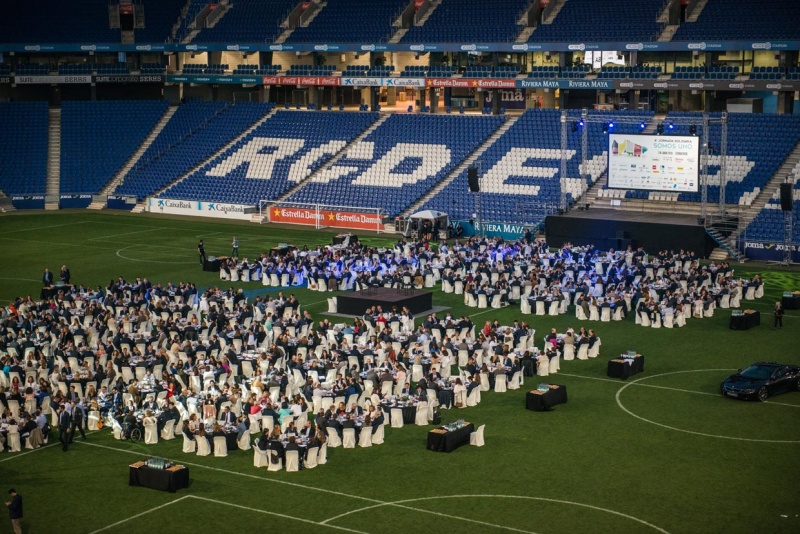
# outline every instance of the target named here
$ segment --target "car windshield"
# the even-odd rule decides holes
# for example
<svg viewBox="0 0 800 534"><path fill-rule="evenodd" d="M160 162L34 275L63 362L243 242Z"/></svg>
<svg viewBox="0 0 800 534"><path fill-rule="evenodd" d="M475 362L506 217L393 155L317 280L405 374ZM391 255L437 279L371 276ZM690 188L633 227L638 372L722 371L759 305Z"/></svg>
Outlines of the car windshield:
<svg viewBox="0 0 800 534"><path fill-rule="evenodd" d="M752 365L738 373L742 376L747 378L759 380L763 380L768 379L772 375L773 369L772 367L762 366L756 365Z"/></svg>

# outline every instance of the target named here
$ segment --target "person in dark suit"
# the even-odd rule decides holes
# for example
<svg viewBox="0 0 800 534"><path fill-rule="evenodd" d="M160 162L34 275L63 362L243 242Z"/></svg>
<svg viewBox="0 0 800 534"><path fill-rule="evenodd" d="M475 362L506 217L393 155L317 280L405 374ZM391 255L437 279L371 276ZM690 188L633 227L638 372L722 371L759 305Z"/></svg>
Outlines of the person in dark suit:
<svg viewBox="0 0 800 534"><path fill-rule="evenodd" d="M67 452L71 434L71 421L70 414L65 411L63 403L58 408L58 420L59 440L62 444L62 452Z"/></svg>
<svg viewBox="0 0 800 534"><path fill-rule="evenodd" d="M46 268L43 274L42 280L43 284L44 287L48 287L52 286L53 282L53 274L54 273L50 272L49 268Z"/></svg>
<svg viewBox="0 0 800 534"><path fill-rule="evenodd" d="M782 318L784 314L784 309L781 302L777 301L775 304L774 313L773 311L774 317L774 328L782 328Z"/></svg>
<svg viewBox="0 0 800 534"><path fill-rule="evenodd" d="M22 534L21 521L23 517L23 506L22 497L13 488L8 491L10 498L10 500L5 503L9 510L9 516L11 520L13 530L15 534Z"/></svg>
<svg viewBox="0 0 800 534"><path fill-rule="evenodd" d="M76 428L80 433L84 440L86 439L86 435L84 431L84 412L82 406L76 402L72 400L72 420L71 437L73 440L76 434Z"/></svg>
<svg viewBox="0 0 800 534"><path fill-rule="evenodd" d="M203 240L201 239L198 244L197 247L200 265L203 266L206 260L206 256L204 246Z"/></svg>
<svg viewBox="0 0 800 534"><path fill-rule="evenodd" d="M222 422L223 426L227 426L234 425L236 420L235 415L230 411L230 407L226 406L220 418Z"/></svg>

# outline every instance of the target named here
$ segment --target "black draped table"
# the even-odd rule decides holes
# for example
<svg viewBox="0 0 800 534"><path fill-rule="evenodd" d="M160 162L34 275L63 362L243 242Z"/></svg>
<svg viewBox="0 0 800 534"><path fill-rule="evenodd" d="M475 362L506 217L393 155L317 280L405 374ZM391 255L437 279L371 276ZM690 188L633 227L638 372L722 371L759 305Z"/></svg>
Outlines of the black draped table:
<svg viewBox="0 0 800 534"><path fill-rule="evenodd" d="M548 391L542 392L537 390L529 391L526 395L526 409L536 411L548 411L553 406L567 403L567 388L563 385L549 385Z"/></svg>
<svg viewBox="0 0 800 534"><path fill-rule="evenodd" d="M747 330L759 325L760 325L760 312L755 310L748 310L739 315L732 313L730 318L729 327L732 330Z"/></svg>
<svg viewBox="0 0 800 534"><path fill-rule="evenodd" d="M452 407L454 404L454 393L452 389L440 389L437 394L439 405L448 408Z"/></svg>
<svg viewBox="0 0 800 534"><path fill-rule="evenodd" d="M459 447L463 445L468 445L470 440L470 434L475 431L473 423L466 423L462 428L450 431L440 428L429 431L427 442L427 449L436 452L451 452Z"/></svg>
<svg viewBox="0 0 800 534"><path fill-rule="evenodd" d="M785 310L789 310L800 309L800 292L785 292L782 297L782 305Z"/></svg>
<svg viewBox="0 0 800 534"><path fill-rule="evenodd" d="M228 259L224 257L212 257L210 257L214 259L206 259L203 264L203 271L208 272L219 272L221 265L223 259Z"/></svg>
<svg viewBox="0 0 800 534"><path fill-rule="evenodd" d="M644 356L640 355L629 357L627 355L623 355L617 358L608 361L607 374L608 377L626 379L634 375L644 371Z"/></svg>
<svg viewBox="0 0 800 534"><path fill-rule="evenodd" d="M165 470L153 469L144 465L137 465L144 462L140 462L130 466L129 473L129 486L140 486L174 493L179 489L188 488L189 482L189 469L184 466L177 466Z"/></svg>
<svg viewBox="0 0 800 534"><path fill-rule="evenodd" d="M382 404L384 412L388 412L389 419L391 420L392 412L390 412L394 409L401 409L402 411L404 424L413 425L416 419L417 405L398 405Z"/></svg>

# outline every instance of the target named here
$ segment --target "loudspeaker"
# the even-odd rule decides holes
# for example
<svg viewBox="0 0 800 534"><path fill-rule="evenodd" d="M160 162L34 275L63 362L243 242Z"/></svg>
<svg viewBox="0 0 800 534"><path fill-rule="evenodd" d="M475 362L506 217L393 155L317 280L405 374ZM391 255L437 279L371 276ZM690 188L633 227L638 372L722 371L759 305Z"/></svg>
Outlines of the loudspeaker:
<svg viewBox="0 0 800 534"><path fill-rule="evenodd" d="M480 187L478 177L478 171L476 167L469 167L468 170L468 176L467 174L469 187L470 192L480 192Z"/></svg>
<svg viewBox="0 0 800 534"><path fill-rule="evenodd" d="M793 185L790 183L780 183L780 191L781 209L784 211L792 211L793 205Z"/></svg>

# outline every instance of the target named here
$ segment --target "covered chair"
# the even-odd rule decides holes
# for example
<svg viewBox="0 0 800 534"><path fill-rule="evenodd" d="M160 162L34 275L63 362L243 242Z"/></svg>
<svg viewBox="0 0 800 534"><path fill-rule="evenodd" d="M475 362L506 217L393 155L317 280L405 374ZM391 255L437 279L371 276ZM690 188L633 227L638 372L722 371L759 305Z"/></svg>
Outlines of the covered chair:
<svg viewBox="0 0 800 534"><path fill-rule="evenodd" d="M168 420L162 429L161 434L161 439L167 440L171 440L175 439L174 429L175 425L175 420Z"/></svg>
<svg viewBox="0 0 800 534"><path fill-rule="evenodd" d="M404 426L403 413L402 408L391 408L391 428L401 428Z"/></svg>
<svg viewBox="0 0 800 534"><path fill-rule="evenodd" d="M270 450L266 451L269 458L269 462L268 469L270 471L280 471L283 467L283 463L280 457L277 452Z"/></svg>
<svg viewBox="0 0 800 534"><path fill-rule="evenodd" d="M304 468L315 468L318 464L319 447L312 447L308 449L308 450L306 459L304 463Z"/></svg>
<svg viewBox="0 0 800 534"><path fill-rule="evenodd" d="M343 448L355 448L356 444L355 429L353 428L344 428L343 431L342 442Z"/></svg>
<svg viewBox="0 0 800 534"><path fill-rule="evenodd" d="M157 443L158 441L157 426L155 422L150 423L144 423L144 438L145 444L151 445Z"/></svg>
<svg viewBox="0 0 800 534"><path fill-rule="evenodd" d="M323 465L327 463L327 447L328 447L327 443L323 443L319 450L317 457L317 464L319 465Z"/></svg>
<svg viewBox="0 0 800 534"><path fill-rule="evenodd" d="M9 425L7 429L7 444L10 452L21 452L21 443L19 429L18 425Z"/></svg>
<svg viewBox="0 0 800 534"><path fill-rule="evenodd" d="M254 467L269 467L269 459L267 455L267 451L262 450L257 447L253 447L254 452L254 456L253 463Z"/></svg>
<svg viewBox="0 0 800 534"><path fill-rule="evenodd" d="M183 447L182 452L187 453L194 453L196 446L196 441L187 437L184 433L183 438Z"/></svg>
<svg viewBox="0 0 800 534"><path fill-rule="evenodd" d="M226 457L228 452L227 447L227 442L225 436L216 436L213 438L214 448L214 456L219 457Z"/></svg>
<svg viewBox="0 0 800 534"><path fill-rule="evenodd" d="M207 456L211 454L211 448L207 438L204 436L196 436L195 440L197 447L197 456Z"/></svg>
<svg viewBox="0 0 800 534"><path fill-rule="evenodd" d="M327 444L332 448L334 448L342 446L342 440L339 436L335 429L328 427L327 430L328 439Z"/></svg>
<svg viewBox="0 0 800 534"><path fill-rule="evenodd" d="M290 450L285 452L286 466L286 472L295 472L299 471L299 454L297 450Z"/></svg>
<svg viewBox="0 0 800 534"><path fill-rule="evenodd" d="M503 393L507 391L507 377L505 374L495 375L495 380L494 391L498 393Z"/></svg>
<svg viewBox="0 0 800 534"><path fill-rule="evenodd" d="M476 446L480 447L484 446L484 434L485 424L478 427L477 431L470 433L470 446Z"/></svg>
<svg viewBox="0 0 800 534"><path fill-rule="evenodd" d="M384 429L384 425L379 425L377 429L372 433L371 440L372 444L375 445L383 444L384 442L385 433Z"/></svg>
<svg viewBox="0 0 800 534"><path fill-rule="evenodd" d="M420 402L417 404L417 408L415 420L415 424L419 426L427 426L429 421L428 418L428 402Z"/></svg>
<svg viewBox="0 0 800 534"><path fill-rule="evenodd" d="M366 426L361 429L358 441L358 446L364 448L372 446L372 436L371 427Z"/></svg>
<svg viewBox="0 0 800 534"><path fill-rule="evenodd" d="M248 450L251 448L250 431L246 429L242 434L241 438L238 439L237 445L240 450Z"/></svg>

